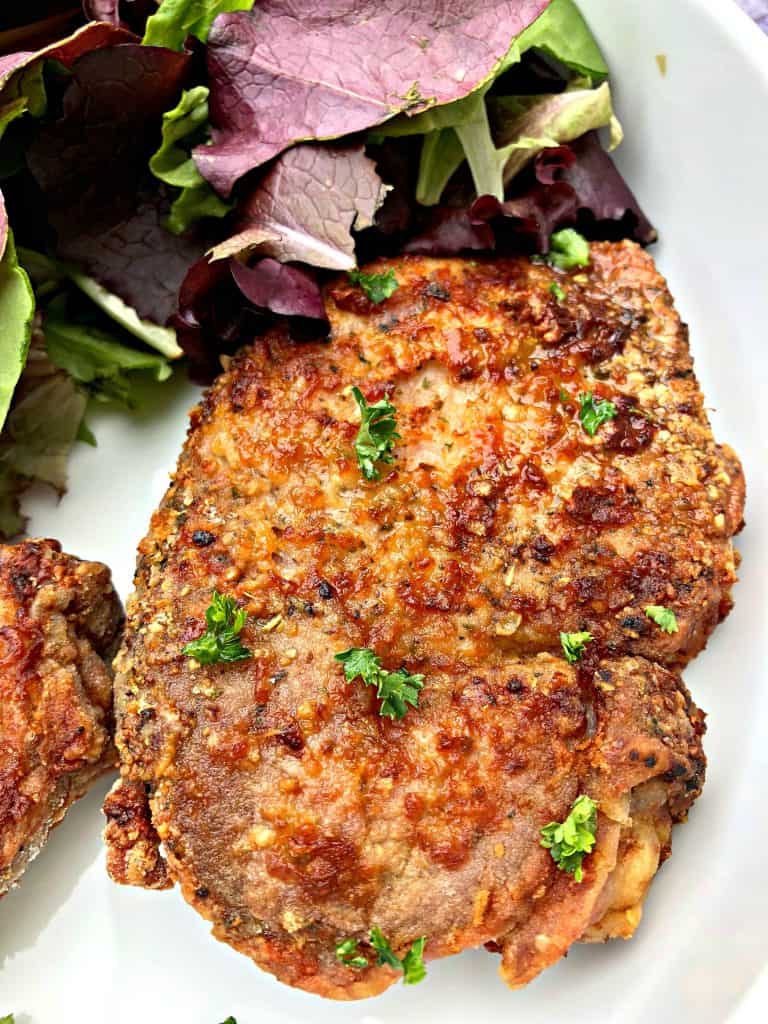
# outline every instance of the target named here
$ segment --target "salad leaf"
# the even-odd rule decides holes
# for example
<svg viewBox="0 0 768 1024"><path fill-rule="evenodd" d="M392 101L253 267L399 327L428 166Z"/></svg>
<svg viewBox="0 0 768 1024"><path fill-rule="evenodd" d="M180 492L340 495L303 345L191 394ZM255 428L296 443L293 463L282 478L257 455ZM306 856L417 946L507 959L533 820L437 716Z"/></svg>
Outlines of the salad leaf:
<svg viewBox="0 0 768 1024"><path fill-rule="evenodd" d="M163 326L177 308L178 289L191 264L201 256L206 242L191 235L175 236L164 227L170 212L170 202L162 192L154 192L145 186L134 197L136 207L128 210L123 218L93 223L78 219L69 211L62 211L51 217L59 230L58 254L65 260L78 264L87 276L93 279L112 295L117 296L133 309L141 320ZM170 335L166 341L153 345L170 356L179 354Z"/></svg>
<svg viewBox="0 0 768 1024"><path fill-rule="evenodd" d="M2 226L7 223L3 203L0 195L0 234L4 239L4 244L0 241L2 256L0 260L0 322L2 329L0 336L0 427L5 422L15 388L24 367L30 343L32 321L35 310L35 299L28 276L18 261L12 233L7 227L3 230Z"/></svg>
<svg viewBox="0 0 768 1024"><path fill-rule="evenodd" d="M0 100L4 99L7 86L12 85L14 78L18 84L18 76L20 72L44 58L55 60L67 67L71 67L75 60L83 54L102 47L135 41L132 33L110 24L98 22L87 24L65 39L57 41L37 51L22 51L0 56Z"/></svg>
<svg viewBox="0 0 768 1024"><path fill-rule="evenodd" d="M28 107L28 103L26 97L22 96L15 99L10 99L0 107L0 142L8 125L27 111Z"/></svg>
<svg viewBox="0 0 768 1024"><path fill-rule="evenodd" d="M191 265L179 288L177 308L170 321L180 345L188 359L188 368L191 379L199 383L210 383L221 368L219 352L234 350L244 335L247 324L251 338L257 332L248 319L248 303L236 284L230 270L230 260L211 262L205 256Z"/></svg>
<svg viewBox="0 0 768 1024"><path fill-rule="evenodd" d="M183 92L178 104L171 110L163 114L161 145L149 160L149 168L157 178L167 184L181 188L181 192L173 201L166 226L175 234L180 234L187 230L193 222L203 217L224 217L231 209L233 205L222 200L202 177L191 156L191 147L208 137L208 87L197 86Z"/></svg>
<svg viewBox="0 0 768 1024"><path fill-rule="evenodd" d="M520 34L513 48L521 54L529 49L536 49L581 75L588 76L592 82L600 82L608 76L608 69L595 39L574 0L553 0L541 16ZM514 59L512 54L508 60L508 64Z"/></svg>
<svg viewBox="0 0 768 1024"><path fill-rule="evenodd" d="M162 357L121 344L105 332L91 325L69 320L61 307L52 303L46 312L43 328L48 355L55 366L67 371L74 380L86 386L91 396L104 401L114 401L133 409L137 404L131 389L131 381L127 375L133 371L146 371L159 381L167 380L171 373L170 366Z"/></svg>
<svg viewBox="0 0 768 1024"><path fill-rule="evenodd" d="M587 132L607 125L611 127L610 149L615 149L624 137L621 127L613 112L609 84L605 82L595 89L575 87L558 94L514 97L490 97L489 102L492 121L498 126L494 136L503 164L503 179L505 184L512 180L530 160L542 151L577 139Z"/></svg>
<svg viewBox="0 0 768 1024"><path fill-rule="evenodd" d="M477 195L491 195L502 202L506 186L539 152L579 138L587 132L607 125L611 125L611 148L618 146L623 136L621 127L613 112L609 84L605 82L594 90L577 85L557 94L525 96L475 96L471 105L464 103L463 109L473 114L451 128L430 133L424 140L416 199L426 205L438 203L447 183L466 158L469 164Z"/></svg>
<svg viewBox="0 0 768 1024"><path fill-rule="evenodd" d="M526 51L536 48L544 51L567 67L586 77L581 84L589 85L606 77L607 69L594 39L572 0L553 0L543 13L513 41L507 54L481 86L461 99L410 118L402 115L377 129L373 139L415 133L425 134L417 194L418 201L429 204L437 203L447 182L466 157L469 163L477 195L491 195L501 202L504 196L504 186L535 153L546 147L577 137L585 131L611 121L614 126L615 145L621 140L611 111L604 120L599 118L600 104L605 102L605 93L596 98L599 106L581 109L582 127L574 109L569 116L563 114L563 101L553 109L538 112L540 116L529 124L512 125L505 139L495 143L488 121L486 94L498 77L519 61ZM513 112L517 117L524 111L518 98ZM544 134L545 127L553 128L549 135Z"/></svg>
<svg viewBox="0 0 768 1024"><path fill-rule="evenodd" d="M256 306L270 310L275 313L325 319L325 312L321 292L316 280L307 270L283 264L271 258L264 258L251 268L235 260L231 260L231 270L235 283L246 298Z"/></svg>
<svg viewBox="0 0 768 1024"><path fill-rule="evenodd" d="M572 163L562 171L560 179L571 187L578 202L578 209L587 216L587 226L579 225L586 234L588 226L592 233L613 238L628 237L646 245L656 240L657 232L644 213L635 197L610 156L603 148L597 132L590 132L569 145L574 158Z"/></svg>
<svg viewBox="0 0 768 1024"><path fill-rule="evenodd" d="M188 35L193 35L205 44L214 20L220 13L240 11L249 11L253 8L254 0L162 0L157 12L148 18L143 43L150 45L166 47L173 50L181 50Z"/></svg>
<svg viewBox="0 0 768 1024"><path fill-rule="evenodd" d="M493 229L488 222L488 218L477 215L474 204L468 209L445 207L435 207L430 213L429 219L423 230L410 238L403 246L404 251L411 254L432 255L455 255L464 251L486 251L495 249L495 238Z"/></svg>
<svg viewBox="0 0 768 1024"><path fill-rule="evenodd" d="M340 148L309 144L294 147L279 158L244 203L238 233L211 249L213 260L255 250L282 262L299 261L327 269L352 270L356 265L352 228L361 229L370 226L386 192L386 188L360 145Z"/></svg>
<svg viewBox="0 0 768 1024"><path fill-rule="evenodd" d="M148 320L141 319L133 308L128 305L117 295L110 292L94 279L65 264L65 273L71 281L116 323L140 340L170 359L177 359L183 354L177 342L173 329L161 326Z"/></svg>
<svg viewBox="0 0 768 1024"><path fill-rule="evenodd" d="M20 532L24 525L24 519L19 510L20 496L34 479L47 484L61 493L66 489L66 467L69 451L82 432L87 395L80 390L69 375L53 366L47 356L41 332L37 330L34 334L24 373L17 387L13 405L0 438L0 536L7 539Z"/></svg>
<svg viewBox="0 0 768 1024"><path fill-rule="evenodd" d="M175 308L177 290L189 265L201 255L206 243L191 236L176 239L162 227L171 206L167 194L148 174L147 161L155 145L157 127L163 112L177 99L188 71L188 56L161 49L129 44L88 53L77 61L63 97L62 118L42 128L27 150L27 163L48 204L48 218L57 235L56 255L79 264L84 273L133 307L139 317L163 325Z"/></svg>
<svg viewBox="0 0 768 1024"><path fill-rule="evenodd" d="M309 10L289 0L261 0L256 17L244 12L220 16L210 34L207 53L214 144L194 151L198 168L220 193L227 195L237 179L296 142L336 138L370 128L404 111L412 115L428 108L460 99L491 78L516 36L546 8L547 0L436 0L405 6L398 0L330 0Z"/></svg>

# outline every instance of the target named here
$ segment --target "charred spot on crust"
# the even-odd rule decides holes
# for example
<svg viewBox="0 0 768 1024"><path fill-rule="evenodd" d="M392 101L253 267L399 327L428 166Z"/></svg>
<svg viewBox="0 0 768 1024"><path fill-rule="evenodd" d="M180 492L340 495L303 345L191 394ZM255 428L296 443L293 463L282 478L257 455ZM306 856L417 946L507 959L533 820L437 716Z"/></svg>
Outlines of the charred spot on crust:
<svg viewBox="0 0 768 1024"><path fill-rule="evenodd" d="M206 547L212 544L216 539L214 534L206 530L200 529L194 531L192 535L192 542L198 547Z"/></svg>
<svg viewBox="0 0 768 1024"><path fill-rule="evenodd" d="M651 444L657 427L639 410L635 402L630 396L620 395L615 400L617 414L610 422L605 445L607 449L625 454L634 454L646 448Z"/></svg>
<svg viewBox="0 0 768 1024"><path fill-rule="evenodd" d="M438 282L434 281L427 284L422 293L425 298L433 298L442 301L450 301L451 294L448 288Z"/></svg>
<svg viewBox="0 0 768 1024"><path fill-rule="evenodd" d="M669 554L663 551L647 550L638 554L624 574L624 584L637 600L648 603L652 603L666 591L673 567Z"/></svg>
<svg viewBox="0 0 768 1024"><path fill-rule="evenodd" d="M605 484L601 486L577 486L573 491L570 502L566 507L567 514L573 519L582 524L600 529L629 524L634 518L638 502L633 492L625 485Z"/></svg>
<svg viewBox="0 0 768 1024"><path fill-rule="evenodd" d="M556 546L549 541L545 536L539 535L531 542L530 547L532 557L542 564L548 565L556 550Z"/></svg>

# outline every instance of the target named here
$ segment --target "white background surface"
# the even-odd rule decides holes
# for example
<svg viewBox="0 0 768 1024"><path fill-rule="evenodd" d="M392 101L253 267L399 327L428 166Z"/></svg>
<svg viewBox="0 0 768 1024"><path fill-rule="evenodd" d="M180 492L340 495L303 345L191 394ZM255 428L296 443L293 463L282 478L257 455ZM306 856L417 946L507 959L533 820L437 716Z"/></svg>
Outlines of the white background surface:
<svg viewBox="0 0 768 1024"><path fill-rule="evenodd" d="M768 777L768 693L764 653L768 608L768 470L768 330L768 42L728 0L583 0L581 4L607 53L627 138L618 159L664 239L655 252L690 329L693 352L718 439L730 442L742 456L748 480L747 528L738 541L744 557L735 610L685 677L696 699L710 714L706 747L710 764L707 785L686 826L675 830L673 855L652 887L643 922L633 942L577 948L523 992L508 992L496 975L497 958L475 951L430 965L428 980L416 988L396 987L375 1001L335 1005L286 988L208 935L208 927L174 891L162 894L115 887L104 873L99 806L109 782L100 785L70 813L26 878L0 905L0 1014L14 1010L19 1024L217 1024L233 1013L241 1024L317 1024L496 1021L530 1024L567 1020L586 1024L723 1024L742 1000L768 957L765 923L768 919L766 781ZM135 547L167 482L186 428L184 412L194 399L195 390L180 382L154 413L139 421L113 412L93 421L100 448L79 447L72 464L71 491L59 506L47 495L36 496L30 532L59 538L67 550L111 564L120 594L129 592ZM765 1020L763 999L747 993L738 1022ZM666 54L668 73L662 78L654 56Z"/></svg>

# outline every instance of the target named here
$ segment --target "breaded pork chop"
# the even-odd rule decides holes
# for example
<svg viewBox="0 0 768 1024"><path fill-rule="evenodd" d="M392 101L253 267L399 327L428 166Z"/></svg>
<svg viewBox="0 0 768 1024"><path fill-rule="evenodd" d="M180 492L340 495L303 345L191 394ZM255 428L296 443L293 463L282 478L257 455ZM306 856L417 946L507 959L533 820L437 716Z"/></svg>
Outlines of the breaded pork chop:
<svg viewBox="0 0 768 1024"><path fill-rule="evenodd" d="M112 740L112 683L109 663L117 644L123 613L105 565L81 561L63 553L55 540L29 540L14 546L0 546L0 896L16 883L31 859L35 857L72 802L83 795L94 778L116 763Z"/></svg>
<svg viewBox="0 0 768 1024"><path fill-rule="evenodd" d="M116 880L162 887L173 879L222 937L290 984L341 999L375 994L397 979L389 967L353 969L335 957L336 943L352 938L373 965L366 941L372 927L380 927L400 955L423 933L429 958L486 942L503 953L502 974L511 985L523 984L577 941L632 934L647 884L669 848L671 822L683 817L702 780L701 719L673 670L695 654L728 608L735 571L731 538L742 522L743 484L737 459L712 440L681 323L650 257L631 243L593 245L590 269L566 275L521 258L484 262L411 258L378 262L368 272L394 271L400 287L378 306L345 279L328 287L329 342L298 346L276 332L239 355L196 410L174 480L142 543L126 638L117 662L116 700L123 783L107 802L110 867ZM391 722L370 688L346 679L334 655L351 647L370 648L387 667L425 675L418 708ZM562 819L581 792L599 801L597 844L579 884L539 844L541 826ZM199 665L182 648L201 634L213 589L237 601L250 616L239 638L252 656L229 664ZM353 451L360 420L352 385L371 403L385 397L396 407L399 441L379 480L364 480ZM589 436L579 414L586 394L615 403L617 415ZM588 631L593 637L576 669L563 658L559 632ZM667 634L644 612L653 603L675 612L679 631Z"/></svg>

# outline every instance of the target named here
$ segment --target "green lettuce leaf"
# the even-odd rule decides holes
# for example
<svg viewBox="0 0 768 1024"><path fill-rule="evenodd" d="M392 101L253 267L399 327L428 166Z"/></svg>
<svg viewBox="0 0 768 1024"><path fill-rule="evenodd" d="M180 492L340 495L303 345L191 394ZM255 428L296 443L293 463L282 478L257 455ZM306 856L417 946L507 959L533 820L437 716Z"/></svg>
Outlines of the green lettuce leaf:
<svg viewBox="0 0 768 1024"><path fill-rule="evenodd" d="M502 71L517 61L526 50L538 49L580 75L587 76L594 85L608 77L608 68L597 43L574 0L553 0L540 16L517 37L502 67Z"/></svg>
<svg viewBox="0 0 768 1024"><path fill-rule="evenodd" d="M24 368L29 348L32 322L35 311L35 297L27 274L19 264L12 233L9 229L0 266L0 428L5 422L16 385Z"/></svg>
<svg viewBox="0 0 768 1024"><path fill-rule="evenodd" d="M623 131L613 111L609 84L605 82L596 88L581 88L578 84L562 93L539 96L505 97L488 97L488 104L505 185L532 159L544 149L561 145L579 138L589 131L609 125L611 130L610 150L615 149L622 141Z"/></svg>
<svg viewBox="0 0 768 1024"><path fill-rule="evenodd" d="M233 205L222 200L200 174L191 155L191 150L209 138L208 105L209 88L197 86L183 92L177 106L163 115L161 145L149 160L149 167L155 177L167 184L182 189L173 202L166 225L174 234L181 234L194 222L202 217L224 217Z"/></svg>
<svg viewBox="0 0 768 1024"><path fill-rule="evenodd" d="M187 36L191 34L205 44L214 19L221 13L252 10L255 0L162 0L158 11L147 19L145 32L142 42L148 45L160 46L175 50L182 50Z"/></svg>
<svg viewBox="0 0 768 1024"><path fill-rule="evenodd" d="M20 494L34 481L41 481L63 494L67 483L67 460L72 445L84 434L90 434L83 421L88 399L86 394L67 373L56 368L47 356L41 332L37 330L31 346L25 370L16 390L14 402L0 437L0 535L6 539L20 532L25 524L19 509Z"/></svg>
<svg viewBox="0 0 768 1024"><path fill-rule="evenodd" d="M119 342L97 327L67 319L63 304L56 300L49 305L43 321L43 329L48 357L54 365L65 371L76 381L83 385L92 398L102 401L116 402L132 409L137 407L137 397L134 390L135 374L138 370L160 382L171 376L171 369L165 359L153 353L131 348Z"/></svg>

